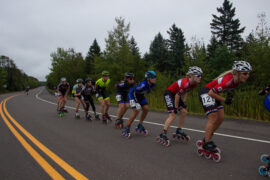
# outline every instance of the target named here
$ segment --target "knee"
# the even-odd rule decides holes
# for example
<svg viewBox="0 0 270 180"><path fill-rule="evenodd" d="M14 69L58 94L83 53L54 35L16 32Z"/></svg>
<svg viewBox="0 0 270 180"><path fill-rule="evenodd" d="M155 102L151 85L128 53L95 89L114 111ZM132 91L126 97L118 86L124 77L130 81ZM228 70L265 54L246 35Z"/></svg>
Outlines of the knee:
<svg viewBox="0 0 270 180"><path fill-rule="evenodd" d="M182 110L180 111L183 116L184 114L184 116L188 114L187 110L183 108L184 109L180 109Z"/></svg>
<svg viewBox="0 0 270 180"><path fill-rule="evenodd" d="M143 110L144 112L148 112L149 111L149 107L146 105L147 106L143 106Z"/></svg>
<svg viewBox="0 0 270 180"><path fill-rule="evenodd" d="M177 118L176 117L176 114L174 113L170 113L170 117L173 119Z"/></svg>

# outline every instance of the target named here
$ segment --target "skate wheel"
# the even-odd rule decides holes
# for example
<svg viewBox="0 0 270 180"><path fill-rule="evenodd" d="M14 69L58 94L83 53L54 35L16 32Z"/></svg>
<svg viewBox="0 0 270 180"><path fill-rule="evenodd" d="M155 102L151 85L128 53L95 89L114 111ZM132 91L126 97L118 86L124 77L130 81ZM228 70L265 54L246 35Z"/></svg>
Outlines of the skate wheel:
<svg viewBox="0 0 270 180"><path fill-rule="evenodd" d="M148 135L148 131L146 130L143 132L145 137L146 136Z"/></svg>
<svg viewBox="0 0 270 180"><path fill-rule="evenodd" d="M167 141L166 140L164 144L167 148L170 144L170 141L168 140Z"/></svg>
<svg viewBox="0 0 270 180"><path fill-rule="evenodd" d="M203 154L204 150L202 148L198 148L197 151L197 153L200 157L204 155Z"/></svg>
<svg viewBox="0 0 270 180"><path fill-rule="evenodd" d="M210 152L205 151L204 156L206 159L210 159L212 156Z"/></svg>
<svg viewBox="0 0 270 180"><path fill-rule="evenodd" d="M202 140L198 140L196 143L196 145L198 148L203 146L203 141Z"/></svg>
<svg viewBox="0 0 270 180"><path fill-rule="evenodd" d="M214 155L213 153L213 160L216 162L220 162L221 159L221 155L219 153L215 153Z"/></svg>
<svg viewBox="0 0 270 180"><path fill-rule="evenodd" d="M191 136L186 136L185 138L186 142L189 142L191 138L189 137Z"/></svg>
<svg viewBox="0 0 270 180"><path fill-rule="evenodd" d="M267 168L265 166L261 166L260 165L259 170L260 175L265 176L267 176Z"/></svg>
<svg viewBox="0 0 270 180"><path fill-rule="evenodd" d="M131 133L127 133L126 136L127 139L129 139L131 135Z"/></svg>
<svg viewBox="0 0 270 180"><path fill-rule="evenodd" d="M221 149L217 147L216 149L219 154L221 154Z"/></svg>
<svg viewBox="0 0 270 180"><path fill-rule="evenodd" d="M267 163L270 161L269 159L269 155L265 154L262 154L260 158L262 162Z"/></svg>

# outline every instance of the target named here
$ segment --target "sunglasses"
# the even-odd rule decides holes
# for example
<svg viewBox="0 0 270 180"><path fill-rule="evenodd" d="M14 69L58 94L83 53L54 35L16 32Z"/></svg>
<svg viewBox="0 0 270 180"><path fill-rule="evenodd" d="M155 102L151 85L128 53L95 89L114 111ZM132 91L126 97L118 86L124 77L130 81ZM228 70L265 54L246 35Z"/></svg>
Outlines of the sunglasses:
<svg viewBox="0 0 270 180"><path fill-rule="evenodd" d="M103 77L109 77L109 75L103 75Z"/></svg>
<svg viewBox="0 0 270 180"><path fill-rule="evenodd" d="M200 75L194 75L195 77L199 78L203 77Z"/></svg>
<svg viewBox="0 0 270 180"><path fill-rule="evenodd" d="M247 72L243 72L240 74L244 74L242 75L246 76L250 74Z"/></svg>
<svg viewBox="0 0 270 180"><path fill-rule="evenodd" d="M134 80L134 78L132 77L126 79L130 80Z"/></svg>

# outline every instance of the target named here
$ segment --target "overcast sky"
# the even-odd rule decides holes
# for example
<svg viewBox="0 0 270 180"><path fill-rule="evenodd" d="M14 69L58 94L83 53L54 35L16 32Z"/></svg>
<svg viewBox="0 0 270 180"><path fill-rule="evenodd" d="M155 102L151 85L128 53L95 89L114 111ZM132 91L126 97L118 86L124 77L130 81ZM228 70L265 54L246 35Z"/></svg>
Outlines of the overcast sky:
<svg viewBox="0 0 270 180"><path fill-rule="evenodd" d="M106 0L25 0L0 0L0 55L5 55L14 60L17 66L29 75L33 76L41 80L45 80L45 76L50 72L49 68L51 64L50 53L56 50L57 47L68 48L74 48L76 52L81 52L85 56L94 39L96 38L103 51L105 44L104 40L115 25L115 17L121 16L131 23L130 34L134 36L142 55L149 50L149 46L155 35L159 32L166 38L168 37L166 32L171 26L174 23L183 30L187 42L191 42L191 38L195 35L198 39L202 39L207 45L211 36L210 25L212 18L212 14L217 14L216 8L221 6L224 0ZM257 13L266 12L266 20L270 25L270 0L231 0L236 10L236 17L240 19L241 25L247 27L243 36L245 37L254 29L258 23Z"/></svg>

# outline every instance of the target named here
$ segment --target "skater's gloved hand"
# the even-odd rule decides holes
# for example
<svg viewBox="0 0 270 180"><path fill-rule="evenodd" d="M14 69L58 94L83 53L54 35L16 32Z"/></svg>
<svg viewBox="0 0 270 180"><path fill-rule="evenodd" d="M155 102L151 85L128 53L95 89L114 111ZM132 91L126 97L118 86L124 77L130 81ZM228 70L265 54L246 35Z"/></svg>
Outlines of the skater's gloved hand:
<svg viewBox="0 0 270 180"><path fill-rule="evenodd" d="M225 100L225 104L229 105L232 104L233 98L232 94L230 93L228 93L226 99Z"/></svg>
<svg viewBox="0 0 270 180"><path fill-rule="evenodd" d="M187 106L185 102L184 101L182 106L185 110L187 107Z"/></svg>
<svg viewBox="0 0 270 180"><path fill-rule="evenodd" d="M176 114L177 114L178 110L176 107L173 112Z"/></svg>
<svg viewBox="0 0 270 180"><path fill-rule="evenodd" d="M134 104L136 105L136 109L139 110L141 109L141 105L138 103Z"/></svg>

